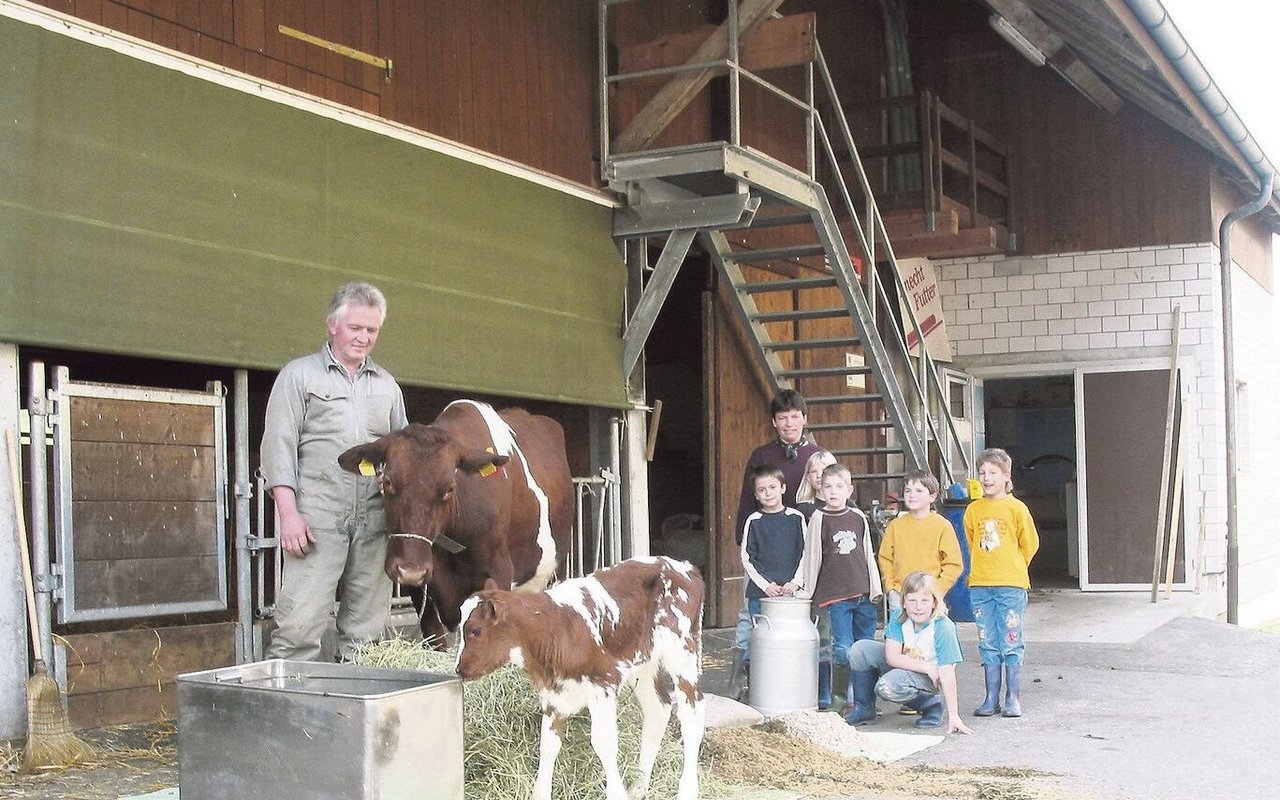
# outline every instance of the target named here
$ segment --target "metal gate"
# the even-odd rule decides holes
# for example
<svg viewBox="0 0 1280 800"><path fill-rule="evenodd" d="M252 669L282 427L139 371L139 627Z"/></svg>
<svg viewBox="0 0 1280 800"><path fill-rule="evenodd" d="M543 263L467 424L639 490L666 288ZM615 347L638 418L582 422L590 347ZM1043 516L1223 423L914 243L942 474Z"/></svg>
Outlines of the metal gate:
<svg viewBox="0 0 1280 800"><path fill-rule="evenodd" d="M66 367L55 367L48 419L53 428L53 502L56 555L49 569L59 623L145 617L228 609L226 526L227 496L226 412L221 382L210 383L206 392L186 391L72 381Z"/></svg>

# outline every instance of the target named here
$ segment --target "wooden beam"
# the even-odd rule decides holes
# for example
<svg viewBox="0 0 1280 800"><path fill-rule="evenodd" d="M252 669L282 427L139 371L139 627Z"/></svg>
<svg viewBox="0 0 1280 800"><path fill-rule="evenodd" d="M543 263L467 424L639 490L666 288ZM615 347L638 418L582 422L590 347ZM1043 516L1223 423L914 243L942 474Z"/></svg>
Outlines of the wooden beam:
<svg viewBox="0 0 1280 800"><path fill-rule="evenodd" d="M813 11L764 20L757 29L742 37L740 52L741 66L749 71L758 72L813 63L817 58L816 15ZM698 49L716 30L716 26L708 24L690 32L663 37L654 41L621 48L618 57L618 74L671 67L689 63ZM725 74L727 70L714 70L717 75Z"/></svg>
<svg viewBox="0 0 1280 800"><path fill-rule="evenodd" d="M915 235L900 239L891 240L895 256L899 259L914 257L946 258L973 255L991 255L1005 252L1007 237L994 227L961 228L958 233L938 232Z"/></svg>
<svg viewBox="0 0 1280 800"><path fill-rule="evenodd" d="M1108 112L1115 115L1126 104L1093 69L1077 58L1061 37L1021 0L987 0L987 5L1011 24L1029 41L1043 53L1049 63L1080 91Z"/></svg>
<svg viewBox="0 0 1280 800"><path fill-rule="evenodd" d="M633 152L647 146L679 115L706 85L715 74L710 68L677 75L661 88L637 114L611 145L612 152ZM741 0L738 9L739 37L745 36L777 10L784 0ZM725 20L716 30L692 55L686 64L723 59L729 54L729 21Z"/></svg>

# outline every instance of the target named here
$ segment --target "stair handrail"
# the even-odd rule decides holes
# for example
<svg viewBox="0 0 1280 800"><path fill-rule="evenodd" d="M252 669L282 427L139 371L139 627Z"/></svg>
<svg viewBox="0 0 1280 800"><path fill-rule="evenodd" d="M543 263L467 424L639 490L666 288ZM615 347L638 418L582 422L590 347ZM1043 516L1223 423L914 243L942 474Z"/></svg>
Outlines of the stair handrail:
<svg viewBox="0 0 1280 800"><path fill-rule="evenodd" d="M853 226L870 266L875 264L875 240L879 239L891 267L890 272L900 297L906 296L907 291L899 273L891 241L876 202L824 56L822 46L818 44L816 50L818 71L825 90L832 102L835 121L866 201L868 227L872 228L870 242L859 223ZM920 344L918 358L924 386L914 373L910 382L921 405L921 415L935 441L942 442L926 392L931 389L940 400L944 397L934 361L928 352L920 323L909 303L901 303ZM825 153L840 188L841 198L853 222L858 223L859 218L833 149L825 124L815 111L815 128L820 132ZM950 413L944 413L947 431L962 460L967 474L973 468ZM887 337L897 345L898 354L909 364L910 353L899 325L889 325L893 330L893 336ZM945 447L939 447L939 456L948 478L956 479ZM877 286L873 299L880 299L892 320L891 305L883 286Z"/></svg>

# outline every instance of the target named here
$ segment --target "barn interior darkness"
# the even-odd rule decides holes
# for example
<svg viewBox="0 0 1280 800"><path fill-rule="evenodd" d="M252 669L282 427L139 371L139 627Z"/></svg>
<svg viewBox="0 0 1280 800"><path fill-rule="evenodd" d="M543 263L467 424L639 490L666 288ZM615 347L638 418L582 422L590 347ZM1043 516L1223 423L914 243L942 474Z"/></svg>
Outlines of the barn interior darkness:
<svg viewBox="0 0 1280 800"><path fill-rule="evenodd" d="M1031 565L1031 576L1037 584L1078 587L1076 552L1078 537L1075 509L1076 487L1076 433L1073 377L1069 375L985 381L986 444L1008 450L1013 460L1014 494L1028 505L1040 534L1041 548Z"/></svg>
<svg viewBox="0 0 1280 800"><path fill-rule="evenodd" d="M649 475L651 541L654 552L689 560L705 571L709 552L704 524L705 494L705 410L703 343L703 296L710 286L710 273L706 260L691 257L682 267L645 346L648 403L663 402Z"/></svg>

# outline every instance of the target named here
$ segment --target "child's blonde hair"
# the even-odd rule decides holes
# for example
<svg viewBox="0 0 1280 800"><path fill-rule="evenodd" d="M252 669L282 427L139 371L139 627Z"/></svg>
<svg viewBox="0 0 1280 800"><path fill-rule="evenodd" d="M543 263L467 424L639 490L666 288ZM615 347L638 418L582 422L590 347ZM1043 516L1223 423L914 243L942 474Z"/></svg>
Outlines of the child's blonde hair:
<svg viewBox="0 0 1280 800"><path fill-rule="evenodd" d="M1013 463L1011 456L1002 448L989 448L980 452L975 460L975 470L985 463L990 463L998 467L1010 477L1006 482L1005 492L1010 493L1014 490L1011 479Z"/></svg>
<svg viewBox="0 0 1280 800"><path fill-rule="evenodd" d="M935 576L928 572L918 570L908 574L903 580L901 593L904 603L898 622L905 622L909 619L905 605L905 599L908 594L922 592L927 592L934 597L935 604L931 620L944 616L947 612L945 601L939 590L938 584Z"/></svg>
<svg viewBox="0 0 1280 800"><path fill-rule="evenodd" d="M811 455L805 465L804 476L796 493L796 502L812 502L816 500L815 490L809 480L809 471L815 469L824 469L829 465L837 463L835 456L827 450L819 450Z"/></svg>

